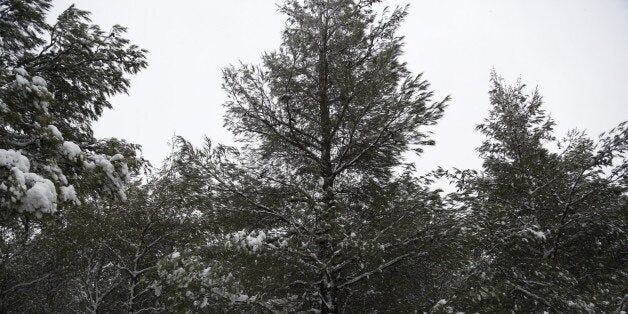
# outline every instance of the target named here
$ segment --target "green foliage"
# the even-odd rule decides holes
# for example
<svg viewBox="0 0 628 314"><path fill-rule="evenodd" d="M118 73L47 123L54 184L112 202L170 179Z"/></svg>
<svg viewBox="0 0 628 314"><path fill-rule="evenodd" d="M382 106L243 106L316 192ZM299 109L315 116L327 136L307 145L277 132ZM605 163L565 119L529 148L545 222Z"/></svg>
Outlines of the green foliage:
<svg viewBox="0 0 628 314"><path fill-rule="evenodd" d="M469 287L460 309L497 311L506 308L527 312L546 311L614 311L624 297L626 275L623 268L625 257L620 253L626 245L626 186L625 182L627 130L624 123L596 143L580 132L572 131L564 140L556 142L552 133L553 122L541 108L542 101L536 90L531 95L524 92L525 85L508 86L493 72L490 116L477 128L488 138L478 150L484 159L483 172L469 173L459 186L467 196L466 205L473 209L471 218L476 227L478 243L470 248L476 252L473 268L469 269ZM549 148L550 143L556 144L554 149Z"/></svg>
<svg viewBox="0 0 628 314"><path fill-rule="evenodd" d="M72 6L62 13L53 26L46 23L46 13L50 6L49 1L5 1L0 1L0 192L1 216L5 219L17 212L32 213L39 217L44 213L53 213L64 203L78 203L80 196L103 194L124 197L123 187L130 171L138 171L144 161L136 158L139 147L116 139L100 141L93 138L91 123L101 115L103 109L112 107L107 98L113 95L126 92L129 86L128 74L134 74L146 67L145 51L131 44L123 36L126 29L116 25L107 33L90 22L88 13ZM99 179L82 179L95 176Z"/></svg>
<svg viewBox="0 0 628 314"><path fill-rule="evenodd" d="M380 0L287 0L279 10L288 17L279 49L263 54L261 64L233 66L224 69L224 88L227 93L225 124L243 144L239 148L212 144L208 138L200 148L181 138L175 138L175 150L159 171L145 178L133 177L148 166L137 154L139 146L120 139L95 140L90 126L110 104L108 97L128 91L129 76L146 67L145 52L125 39L123 26L104 31L90 22L88 13L70 6L52 26L44 22L50 1L0 0L0 303L0 312L285 312L422 312L426 313L481 312L622 312L628 310L626 265L628 196L628 123L622 123L595 141L575 129L558 141L538 90L528 91L524 84L507 85L494 71L491 76L490 112L477 129L487 138L477 150L483 161L482 170L439 169L421 177L403 156L431 144L429 128L441 118L448 98L437 102L422 75L413 75L401 59L404 38L396 33L408 11L404 8L378 10ZM458 191L447 194L430 186L441 179L450 179Z"/></svg>
<svg viewBox="0 0 628 314"><path fill-rule="evenodd" d="M89 309L80 288L86 282L80 281L102 271L110 281L111 265L101 263L106 254L95 238L107 238L98 225L100 211L108 204L99 197L126 198L126 186L132 175L147 165L138 156L139 146L116 139L97 140L93 137L91 125L110 104L107 97L126 92L129 86L129 76L146 67L145 51L131 44L123 37L125 29L116 25L107 33L91 23L87 12L70 7L50 26L45 20L51 4L46 0L22 1L0 0L0 235L0 311L56 312L69 310L84 311ZM72 207L73 211L62 211L49 215L64 207Z"/></svg>
<svg viewBox="0 0 628 314"><path fill-rule="evenodd" d="M447 99L433 102L429 84L419 75L412 75L400 58L403 38L395 33L406 14L405 7L377 14L374 6L377 1L287 1L280 9L288 18L279 50L263 54L261 66L243 65L225 69L223 86L229 95L225 125L246 145L241 149L210 145L197 149L179 138L179 151L173 156L175 171L195 189L188 191L193 195L211 200L212 208L198 209L220 229L208 237L205 245L212 254L189 259L216 260L206 267L228 271L238 285L224 284L234 290L212 294L216 290L206 285L204 294L194 293L201 300L228 299L234 306L243 303L267 309L336 312L347 306L355 308L364 293L374 289L385 298L388 294L370 278L406 263L412 263L444 248L439 245L428 247L427 243L455 234L454 229L445 237L445 230L452 226L452 214L441 207L439 194L426 188L426 184L412 176L413 168L403 164L402 153L432 144L426 127L435 124L442 115ZM211 278L224 278L210 272L205 274ZM254 251L240 255L241 248Z"/></svg>

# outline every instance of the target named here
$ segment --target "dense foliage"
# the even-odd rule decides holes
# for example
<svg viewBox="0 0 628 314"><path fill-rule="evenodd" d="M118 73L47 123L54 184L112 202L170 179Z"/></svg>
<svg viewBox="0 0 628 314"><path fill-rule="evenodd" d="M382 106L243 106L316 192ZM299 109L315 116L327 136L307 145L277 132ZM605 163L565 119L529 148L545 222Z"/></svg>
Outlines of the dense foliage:
<svg viewBox="0 0 628 314"><path fill-rule="evenodd" d="M488 118L476 128L488 138L478 150L484 161L482 172L464 172L464 181L459 181L462 192L466 197L463 207L469 211L470 227L475 228L476 243L469 249L475 251L474 266L468 271L470 293L462 303L464 309L497 311L506 308L527 312L552 311L611 312L622 307L627 279L625 270L626 254L627 165L626 161L628 128L624 122L596 141L587 138L583 132L570 131L563 140L557 141L552 131L555 122L542 110L542 99L536 90L529 94L525 94L525 85L518 83L509 87L493 72L490 96L491 108Z"/></svg>
<svg viewBox="0 0 628 314"><path fill-rule="evenodd" d="M49 261L56 254L69 254L72 247L63 239L55 237L53 229L64 228L74 223L71 219L75 212L59 213L62 207L74 208L103 196L126 199L125 186L131 179L132 173L139 170L144 162L136 156L139 146L116 139L98 140L93 137L91 123L101 115L103 109L112 107L107 98L112 95L126 92L130 82L128 75L136 73L146 66L145 51L129 43L122 35L126 29L116 25L107 33L89 22L89 13L71 7L64 11L51 26L45 20L50 1L43 0L27 1L13 0L1 0L0 5L0 231L2 238L0 245L0 311L20 308L26 311L54 311L50 300L35 303L38 294L67 293L67 290L44 289L44 284L64 284L50 279L67 269L71 255ZM58 251L57 247L67 247L66 251Z"/></svg>
<svg viewBox="0 0 628 314"><path fill-rule="evenodd" d="M402 60L403 37L396 32L407 13L406 8L379 10L381 0L287 0L279 9L288 18L279 49L263 54L259 65L231 66L222 71L227 94L225 123L240 142L236 148L207 141L199 148L182 138L176 138L173 153L156 172L140 174L147 165L139 156L139 146L120 139L98 140L92 134L91 123L112 106L108 98L129 88L129 76L147 67L145 52L123 37L125 29L117 25L107 32L90 22L88 13L70 6L51 26L45 22L50 0L0 0L0 286L0 312L421 312L432 313L477 312L619 312L628 310L627 274L628 126L625 122L594 140L576 129L557 141L553 121L543 108L543 100L537 90L530 91L520 81L511 86L492 72L488 116L476 129L486 138L477 151L484 162L481 169L438 169L422 176L404 157L434 143L429 129L443 116L448 99L436 100L423 75L413 75ZM447 193L433 186L449 179L455 192Z"/></svg>

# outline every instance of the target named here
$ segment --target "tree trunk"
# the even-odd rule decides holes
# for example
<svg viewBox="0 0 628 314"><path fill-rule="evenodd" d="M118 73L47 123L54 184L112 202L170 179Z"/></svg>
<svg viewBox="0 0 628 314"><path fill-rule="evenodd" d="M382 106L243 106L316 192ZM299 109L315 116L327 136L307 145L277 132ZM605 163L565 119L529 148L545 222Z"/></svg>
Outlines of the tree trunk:
<svg viewBox="0 0 628 314"><path fill-rule="evenodd" d="M322 189L324 193L322 211L319 215L318 233L319 259L328 265L327 261L331 258L333 251L333 244L331 235L332 231L335 211L334 205L335 203L333 191L333 172L331 160L332 133L331 129L330 106L328 96L328 62L327 58L328 50L328 19L325 15L325 7L323 6L320 13L320 27L321 41L319 46L318 75L319 101L321 136L321 169L320 173L323 183ZM332 272L331 267L327 266L320 268L320 274L319 296L321 300L321 313L338 313L337 298L337 290L335 276Z"/></svg>

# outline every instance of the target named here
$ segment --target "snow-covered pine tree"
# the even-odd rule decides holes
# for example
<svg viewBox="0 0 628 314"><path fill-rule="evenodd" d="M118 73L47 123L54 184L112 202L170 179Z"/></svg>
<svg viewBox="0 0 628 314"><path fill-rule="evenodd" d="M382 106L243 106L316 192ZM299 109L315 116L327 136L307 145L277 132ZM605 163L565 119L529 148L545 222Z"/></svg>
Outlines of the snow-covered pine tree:
<svg viewBox="0 0 628 314"><path fill-rule="evenodd" d="M586 137L583 132L571 131L564 140L556 141L553 132L554 122L542 108L542 99L537 90L527 94L524 84L507 85L502 78L492 72L489 117L476 128L488 138L478 149L484 161L482 171L478 173L468 172L459 185L468 197L466 205L471 211L469 228L477 231L477 241L469 248L476 253L476 259L472 260L467 285L458 291L457 309L468 311L500 311L504 309L526 312L552 311L557 312L609 312L625 310L625 250L628 239L626 233L627 175L628 130L624 122L596 142Z"/></svg>
<svg viewBox="0 0 628 314"><path fill-rule="evenodd" d="M230 304L234 306L258 306L264 309L288 311L316 310L325 313L335 313L367 303L387 293L371 280L409 260L426 256L431 248L427 243L438 243L440 237L449 236L442 227L447 217L436 213L443 207L437 193L428 190L422 180L415 178L411 167L403 164L402 154L432 144L426 127L434 125L442 115L447 99L435 102L427 80L411 73L401 59L403 40L396 32L407 12L405 8L375 12L379 1L361 0L289 1L279 9L288 17L282 43L278 50L263 54L262 65L245 65L224 69L224 88L228 93L226 125L246 145L242 150L221 146L196 149L181 138L179 151L175 156L178 174L188 180L190 196L212 199L212 206L201 210L216 226L198 246L206 248L207 255L198 257L199 248L190 248L163 265L163 273L168 283L181 289L179 305L186 299L193 305ZM404 296L387 296L400 299Z"/></svg>
<svg viewBox="0 0 628 314"><path fill-rule="evenodd" d="M98 118L104 109L112 107L107 97L127 91L129 84L128 74L135 74L146 66L145 51L131 44L122 36L125 31L124 27L114 26L108 33L90 23L88 12L71 7L61 14L54 25L46 24L46 14L50 6L50 0L19 1L0 0L0 215L5 219L18 212L31 213L38 217L56 211L58 205L65 202L78 203L81 195L108 194L124 198L123 184L128 178L128 170L138 165L135 155L138 147L119 140L98 141L92 136L91 123Z"/></svg>
<svg viewBox="0 0 628 314"><path fill-rule="evenodd" d="M54 312L60 309L47 307L54 303L33 301L69 290L55 290L43 284L63 283L55 280L68 268L68 261L60 258L50 262L51 256L57 256L74 249L72 242L56 242L46 238L59 233L49 230L55 227L63 228L76 223L65 220L73 217L52 214L61 206L72 204L77 205L104 195L125 198L125 184L131 173L143 163L136 156L139 146L115 139L98 140L92 135L91 123L99 117L104 109L112 107L107 97L128 91L129 76L146 67L145 51L131 44L123 37L125 28L117 26L106 32L90 22L88 13L71 7L62 13L53 25L46 23L46 16L52 2L48 0L0 0L0 288L0 312L29 306L32 311Z"/></svg>

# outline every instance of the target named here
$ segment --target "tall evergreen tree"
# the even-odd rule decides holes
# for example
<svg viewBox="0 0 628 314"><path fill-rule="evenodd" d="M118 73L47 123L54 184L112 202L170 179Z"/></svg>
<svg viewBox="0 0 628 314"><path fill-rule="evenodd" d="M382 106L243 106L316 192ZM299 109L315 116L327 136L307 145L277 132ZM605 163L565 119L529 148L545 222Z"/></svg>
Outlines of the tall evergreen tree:
<svg viewBox="0 0 628 314"><path fill-rule="evenodd" d="M460 291L461 310L498 311L505 309L527 312L552 311L558 312L581 311L592 312L599 311L610 312L625 309L625 286L626 208L628 130L624 122L596 142L588 138L581 132L571 131L564 140L556 141L553 134L554 121L542 110L542 99L538 92L526 93L524 84L507 85L497 74L492 73L491 106L489 117L476 128L488 138L478 150L484 161L481 173L466 172L465 180L459 182L468 198L465 205L473 210L469 218L478 240L471 249L477 253L465 291Z"/></svg>
<svg viewBox="0 0 628 314"><path fill-rule="evenodd" d="M198 183L198 193L214 199L212 210L206 210L206 214L220 223L221 229L212 234L212 272L205 272L205 301L200 304L208 305L207 297L239 304L253 304L267 309L300 310L316 309L326 313L336 313L367 294L383 294L369 278L392 269L409 260L423 257L430 253L427 244L443 236L444 216L435 215L441 208L438 194L427 189L421 181L413 178L411 167L403 163L403 153L412 150L420 152L422 146L432 144L426 127L435 124L442 115L447 99L433 102L429 84L419 75L412 75L401 60L403 41L396 31L407 13L404 7L378 14L374 8L381 1L363 0L294 1L289 0L279 9L288 17L280 49L262 55L262 65L245 65L224 69L224 88L228 93L226 125L246 145L242 150L210 145L198 150L182 139L177 164L180 175ZM238 250L247 257L230 258ZM217 286L218 277L230 282Z"/></svg>

